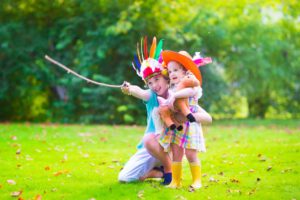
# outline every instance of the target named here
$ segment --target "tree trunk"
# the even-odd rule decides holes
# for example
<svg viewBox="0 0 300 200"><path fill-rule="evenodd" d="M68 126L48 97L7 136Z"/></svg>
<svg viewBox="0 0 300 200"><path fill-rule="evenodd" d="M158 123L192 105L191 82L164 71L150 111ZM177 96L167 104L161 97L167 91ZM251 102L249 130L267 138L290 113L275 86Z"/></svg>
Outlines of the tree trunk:
<svg viewBox="0 0 300 200"><path fill-rule="evenodd" d="M266 96L264 97L257 98L253 99L249 99L248 101L249 115L251 118L264 118L265 116L265 114L268 108L268 97Z"/></svg>

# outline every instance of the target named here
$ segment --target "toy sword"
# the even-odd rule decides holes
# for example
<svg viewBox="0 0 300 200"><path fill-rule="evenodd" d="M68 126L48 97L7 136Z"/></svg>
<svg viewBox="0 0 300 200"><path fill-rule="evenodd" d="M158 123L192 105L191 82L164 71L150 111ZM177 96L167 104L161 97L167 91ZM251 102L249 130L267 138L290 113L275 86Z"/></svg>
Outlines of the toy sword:
<svg viewBox="0 0 300 200"><path fill-rule="evenodd" d="M45 55L45 59L46 59L52 63L62 68L67 71L67 72L72 74L82 79L88 81L86 82L91 83L97 85L113 88L119 88L123 86L121 85L114 85L98 82L87 78L81 75L70 69L64 65L55 60L51 58L47 55Z"/></svg>

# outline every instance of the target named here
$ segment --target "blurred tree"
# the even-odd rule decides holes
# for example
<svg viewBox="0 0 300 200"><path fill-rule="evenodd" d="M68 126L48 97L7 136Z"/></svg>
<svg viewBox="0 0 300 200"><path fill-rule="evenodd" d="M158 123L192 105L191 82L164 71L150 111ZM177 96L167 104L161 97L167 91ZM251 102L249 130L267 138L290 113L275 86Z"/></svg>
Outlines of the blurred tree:
<svg viewBox="0 0 300 200"><path fill-rule="evenodd" d="M222 117L240 117L248 109L251 117L300 117L299 67L300 59L299 14L300 6L298 1L283 2L278 0L254 1L250 3L243 1L195 0L177 1L155 1L127 0L123 1L93 0L88 1L70 0L65 1L57 0L50 1L44 0L34 1L22 0L14 1L2 0L0 8L0 120L16 120L103 123L145 123L145 111L143 103L129 96L124 96L119 90L93 86L68 74L44 60L44 55L47 54L85 76L105 83L120 84L125 80L143 86L143 82L136 76L130 65L137 43L143 35L147 35L151 38L156 35L158 39L165 38L165 49L180 50L185 49L191 53L199 51L204 55L213 57L214 63L201 68L204 81L204 94L200 104ZM248 105L249 108L239 108Z"/></svg>

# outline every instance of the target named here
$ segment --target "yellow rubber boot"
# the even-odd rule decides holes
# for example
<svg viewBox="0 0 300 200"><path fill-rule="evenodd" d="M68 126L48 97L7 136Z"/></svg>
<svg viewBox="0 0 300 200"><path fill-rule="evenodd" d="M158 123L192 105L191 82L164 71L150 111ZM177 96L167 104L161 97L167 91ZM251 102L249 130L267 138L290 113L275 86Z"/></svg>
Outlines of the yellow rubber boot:
<svg viewBox="0 0 300 200"><path fill-rule="evenodd" d="M194 162L190 163L190 168L192 176L192 183L190 187L193 189L198 189L202 187L201 180L201 167L199 162Z"/></svg>
<svg viewBox="0 0 300 200"><path fill-rule="evenodd" d="M172 181L167 187L173 188L177 188L181 187L182 170L182 162L172 162Z"/></svg>

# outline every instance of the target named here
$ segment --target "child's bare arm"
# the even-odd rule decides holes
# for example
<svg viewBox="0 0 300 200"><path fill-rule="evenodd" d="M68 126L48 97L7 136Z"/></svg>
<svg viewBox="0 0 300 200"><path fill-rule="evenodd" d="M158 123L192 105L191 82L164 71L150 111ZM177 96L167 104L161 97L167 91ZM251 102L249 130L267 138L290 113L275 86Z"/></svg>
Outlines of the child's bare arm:
<svg viewBox="0 0 300 200"><path fill-rule="evenodd" d="M173 110L174 109L173 106L175 105L173 105L176 99L181 98L188 98L196 95L198 90L197 87L192 87L194 88L187 88L181 89L181 90L174 93L170 92L169 93L168 104L169 108Z"/></svg>
<svg viewBox="0 0 300 200"><path fill-rule="evenodd" d="M197 87L192 87L194 88L187 88L181 89L181 90L176 92L173 94L175 99L178 98L186 98L195 96L197 93Z"/></svg>
<svg viewBox="0 0 300 200"><path fill-rule="evenodd" d="M124 94L131 95L135 97L145 101L149 100L150 96L150 94L149 90L145 90L140 88L141 87L134 85L129 84L131 83L125 82L124 83L121 88L121 89Z"/></svg>
<svg viewBox="0 0 300 200"><path fill-rule="evenodd" d="M212 123L212 119L211 115L204 110L204 109L199 106L198 107L198 112L194 113L193 114L193 115L198 123L204 124L208 124Z"/></svg>

